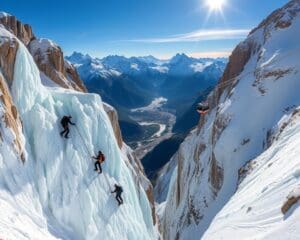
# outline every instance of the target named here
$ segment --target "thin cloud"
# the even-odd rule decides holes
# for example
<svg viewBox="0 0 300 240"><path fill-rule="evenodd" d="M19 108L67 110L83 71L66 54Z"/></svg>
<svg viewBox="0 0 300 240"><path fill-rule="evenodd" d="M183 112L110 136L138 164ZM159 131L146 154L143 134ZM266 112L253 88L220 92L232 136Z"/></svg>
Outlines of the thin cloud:
<svg viewBox="0 0 300 240"><path fill-rule="evenodd" d="M126 40L132 42L153 43L162 43L183 42L194 42L203 41L214 40L235 39L241 39L247 36L250 31L249 29L228 29L224 30L201 30L188 33L184 34L174 35L169 37L163 38L150 38L140 39Z"/></svg>
<svg viewBox="0 0 300 240"><path fill-rule="evenodd" d="M228 57L231 55L231 51L214 51L212 52L195 52L188 54L190 57L199 58L204 58L208 57L211 58Z"/></svg>

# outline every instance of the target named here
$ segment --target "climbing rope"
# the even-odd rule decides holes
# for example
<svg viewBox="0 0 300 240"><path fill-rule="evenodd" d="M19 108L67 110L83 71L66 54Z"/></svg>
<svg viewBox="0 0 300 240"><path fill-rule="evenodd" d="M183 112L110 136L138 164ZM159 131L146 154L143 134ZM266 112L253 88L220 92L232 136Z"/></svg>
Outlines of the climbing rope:
<svg viewBox="0 0 300 240"><path fill-rule="evenodd" d="M90 157L92 157L92 155L88 148L88 147L85 142L83 137L80 132L77 126L75 124L75 127L80 137L82 142L86 149L88 154L89 154Z"/></svg>
<svg viewBox="0 0 300 240"><path fill-rule="evenodd" d="M79 130L77 126L75 124L75 127L80 137L82 142L86 149L88 154L89 154L89 157L92 158L92 155L89 150L88 147L85 142L82 135ZM112 192L112 189L110 185L107 177L105 173L102 171L103 176L104 174L105 180L109 188L110 192Z"/></svg>
<svg viewBox="0 0 300 240"><path fill-rule="evenodd" d="M292 54L299 54L300 48L294 48L296 49L291 49L281 54L280 54L278 58L275 57L274 60L278 62L279 61L285 58L286 57L288 56L285 56L291 53ZM216 86L219 88L224 87L223 84L225 85L225 86L229 84L238 78L241 78L249 74L254 72L252 71L248 71L250 72L247 72L240 76L240 75L237 76L220 83Z"/></svg>
<svg viewBox="0 0 300 240"><path fill-rule="evenodd" d="M219 82L214 89L211 94L215 101L216 100L217 102L219 97L219 93L217 93L218 96L215 98L214 96L219 89L225 88L233 83L239 79L240 79L250 74L253 74L253 71L249 71L242 74L238 74L240 75L231 78L225 81ZM273 59L278 62L286 57L291 53L292 54L299 54L300 48L295 48L297 49L291 49L282 54L278 55L280 56L276 58ZM213 105L217 105L214 100Z"/></svg>
<svg viewBox="0 0 300 240"><path fill-rule="evenodd" d="M107 177L105 173L103 171L102 173L104 176L107 184L109 188L110 194L112 191L112 189Z"/></svg>

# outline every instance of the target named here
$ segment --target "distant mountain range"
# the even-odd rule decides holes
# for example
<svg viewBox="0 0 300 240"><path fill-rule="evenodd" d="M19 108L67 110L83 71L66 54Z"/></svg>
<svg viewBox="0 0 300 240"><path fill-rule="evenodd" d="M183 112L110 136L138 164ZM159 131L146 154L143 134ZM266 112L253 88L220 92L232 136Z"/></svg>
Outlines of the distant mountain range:
<svg viewBox="0 0 300 240"><path fill-rule="evenodd" d="M194 97L200 91L214 85L222 73L228 59L222 58L215 59L205 58L198 59L189 57L184 54L178 54L169 60L160 60L152 56L140 57L132 57L128 58L121 56L114 55L103 58L93 58L86 54L75 52L70 56L65 58L74 64L85 83L90 91L100 93L103 98L109 103L118 107L132 108L142 106L150 102L156 96L166 96L170 101L174 96L189 99ZM126 100L122 97L126 95Z"/></svg>
<svg viewBox="0 0 300 240"><path fill-rule="evenodd" d="M213 59L211 58L200 58L200 59L189 57L185 54L178 54L168 60L161 60L151 56L126 58L128 57L114 55L101 58L94 58L86 54L75 52L70 56L66 57L77 69L89 92L99 93L104 101L112 105L118 110L120 117L120 125L124 134L124 138L130 140L143 134L140 126L130 119L130 109L144 106L150 103L156 97L162 96L168 99L166 107L176 112L176 116L180 118L188 110L189 110L201 93L207 89L214 87L222 74L228 59L222 58ZM197 123L192 121L187 128L182 127L187 130Z"/></svg>
<svg viewBox="0 0 300 240"><path fill-rule="evenodd" d="M119 76L123 74L134 75L138 75L148 73L159 74L178 75L182 76L191 75L197 73L201 73L205 71L207 67L214 65L216 68L219 64L221 67L227 62L227 58L219 58L215 59L209 58L195 58L189 57L185 54L178 54L168 60L160 60L150 55L142 57L133 57L127 58L123 56L113 55L108 56L101 59L99 58L94 58L87 54L83 54L78 52L73 52L72 56L67 56L66 59L75 65L80 71L80 75L85 78L93 76L100 76L104 78L115 76Z"/></svg>

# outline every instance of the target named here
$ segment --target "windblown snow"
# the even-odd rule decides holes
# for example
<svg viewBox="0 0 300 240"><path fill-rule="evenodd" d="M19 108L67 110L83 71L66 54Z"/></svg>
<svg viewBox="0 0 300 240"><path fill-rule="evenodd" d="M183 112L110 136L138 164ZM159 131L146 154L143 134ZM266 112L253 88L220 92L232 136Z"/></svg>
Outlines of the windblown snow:
<svg viewBox="0 0 300 240"><path fill-rule="evenodd" d="M0 227L0 239L40 239L68 239L72 240L105 239L156 239L156 234L153 227L150 206L144 191L137 191L130 170L126 165L119 149L108 117L103 109L101 98L94 94L86 94L60 88L46 88L42 85L39 71L27 49L20 41L16 59L13 84L11 88L12 96L20 114L23 124L23 139L27 156L24 164L19 160L10 143L10 133L5 136L0 148L0 204L1 208ZM70 139L64 139L60 137L60 120L63 115L73 115L72 121L77 125L71 128ZM91 155L95 155L101 149L107 157L103 167L104 174L99 175L95 172ZM111 190L116 182L124 188L124 205L118 207Z"/></svg>

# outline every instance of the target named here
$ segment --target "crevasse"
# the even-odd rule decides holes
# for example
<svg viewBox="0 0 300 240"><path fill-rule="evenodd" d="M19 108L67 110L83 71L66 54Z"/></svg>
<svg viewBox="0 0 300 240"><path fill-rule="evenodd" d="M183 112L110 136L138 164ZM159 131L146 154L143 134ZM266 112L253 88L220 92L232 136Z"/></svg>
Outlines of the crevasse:
<svg viewBox="0 0 300 240"><path fill-rule="evenodd" d="M122 159L110 122L103 108L101 99L98 95L78 93L74 91L62 89L49 89L42 86L38 70L31 56L20 42L15 64L14 82L11 89L13 98L21 116L23 124L23 131L26 142L25 146L27 157L25 164L14 168L7 167L11 175L5 179L5 185L10 192L15 187L15 198L21 198L14 203L19 205L24 197L26 204L30 202L30 206L22 206L29 213L36 216L36 224L50 232L53 238L72 239L155 239L151 216L151 210L144 190L138 196L130 171ZM72 115L72 121L76 123L75 127L71 126L70 139L64 139L60 137L60 118L64 115ZM99 175L93 171L93 162L89 155L96 154L98 150L102 150L107 157L103 167L104 174ZM114 197L110 192L115 182L123 186L124 205L118 207Z"/></svg>

